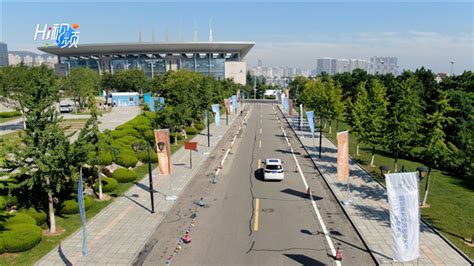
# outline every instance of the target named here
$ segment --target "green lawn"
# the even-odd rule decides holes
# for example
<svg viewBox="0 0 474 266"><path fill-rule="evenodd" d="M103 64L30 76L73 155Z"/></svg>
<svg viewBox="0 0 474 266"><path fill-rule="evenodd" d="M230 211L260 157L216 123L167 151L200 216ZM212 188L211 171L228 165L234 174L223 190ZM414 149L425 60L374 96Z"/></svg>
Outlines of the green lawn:
<svg viewBox="0 0 474 266"><path fill-rule="evenodd" d="M474 258L474 247L470 247L464 242L464 238L471 238L474 234L474 180L468 181L464 179L456 178L454 174L444 172L440 170L434 169L431 176L430 191L428 202L432 207L422 209L422 216L443 234L447 238L465 253L472 259ZM360 156L356 156L356 140L350 133L350 139L349 148L351 157L356 160L368 171L381 182L384 182L378 167L383 164L389 166L393 171L394 167L394 159L389 156L386 152L379 147L377 149L375 159L375 167L370 167L371 147L361 144L360 149ZM422 165L422 163L401 159L399 159L398 167L405 166L406 171L415 171L417 167ZM335 123L333 123L333 131L331 135L328 132L329 127L326 128L324 135L336 143ZM426 179L424 179L420 185L420 197L424 194L424 190ZM348 128L347 123L339 122L339 132Z"/></svg>
<svg viewBox="0 0 474 266"><path fill-rule="evenodd" d="M12 153L20 142L20 135L21 131L17 131L19 132L14 132L0 136L0 166L3 165L5 158L8 153Z"/></svg>
<svg viewBox="0 0 474 266"><path fill-rule="evenodd" d="M0 117L0 123L2 123L14 120L22 117L21 116L20 114L19 116L9 117Z"/></svg>

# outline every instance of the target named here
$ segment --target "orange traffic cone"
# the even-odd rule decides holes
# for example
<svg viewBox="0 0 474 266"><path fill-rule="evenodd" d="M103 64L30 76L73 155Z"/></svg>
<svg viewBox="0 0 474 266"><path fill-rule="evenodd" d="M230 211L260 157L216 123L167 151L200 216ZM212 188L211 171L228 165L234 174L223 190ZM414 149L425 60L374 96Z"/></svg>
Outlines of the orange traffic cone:
<svg viewBox="0 0 474 266"><path fill-rule="evenodd" d="M187 232L183 238L182 237L183 243L185 243L187 244L191 242L191 239L188 233Z"/></svg>
<svg viewBox="0 0 474 266"><path fill-rule="evenodd" d="M342 253L340 249L339 248L338 246L336 249L336 253L335 260L340 261L342 261Z"/></svg>

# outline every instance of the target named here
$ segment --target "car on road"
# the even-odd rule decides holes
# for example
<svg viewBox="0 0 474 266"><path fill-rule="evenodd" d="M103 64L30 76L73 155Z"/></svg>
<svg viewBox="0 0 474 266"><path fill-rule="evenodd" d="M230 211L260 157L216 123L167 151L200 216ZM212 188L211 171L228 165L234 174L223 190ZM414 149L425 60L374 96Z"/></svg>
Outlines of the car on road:
<svg viewBox="0 0 474 266"><path fill-rule="evenodd" d="M284 174L283 165L282 167L283 162L279 159L273 158L269 159L265 159L264 175L264 180L280 180L280 181L284 179Z"/></svg>
<svg viewBox="0 0 474 266"><path fill-rule="evenodd" d="M65 103L60 103L59 107L59 111L62 113L68 113L72 112L74 108L73 107L71 104Z"/></svg>

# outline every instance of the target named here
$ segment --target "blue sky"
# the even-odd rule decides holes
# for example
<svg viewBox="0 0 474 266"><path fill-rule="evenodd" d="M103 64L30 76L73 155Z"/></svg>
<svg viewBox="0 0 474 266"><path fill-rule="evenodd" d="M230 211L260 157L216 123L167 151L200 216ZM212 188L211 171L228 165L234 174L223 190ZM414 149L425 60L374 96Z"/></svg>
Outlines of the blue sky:
<svg viewBox="0 0 474 266"><path fill-rule="evenodd" d="M127 42L138 41L138 32L141 27L144 41L151 41L151 31L155 30L158 41L164 41L167 28L170 41L179 41L181 27L185 41L192 41L195 19L198 27L198 41L208 41L209 18L212 18L214 41L256 41L256 45L246 59L252 65L260 58L267 67L279 65L314 68L317 57L366 58L372 56L398 56L400 68L412 69L422 66L430 68L437 72L449 72L449 61L455 61L455 71L474 69L474 4L470 2L449 3L435 2L328 2L196 2L139 2L109 1L98 3L88 1L71 3L30 1L24 2L2 1L1 8L1 37L9 46L9 50L35 50L36 46L44 45L41 41L32 41L36 24L68 22L79 24L80 43Z"/></svg>

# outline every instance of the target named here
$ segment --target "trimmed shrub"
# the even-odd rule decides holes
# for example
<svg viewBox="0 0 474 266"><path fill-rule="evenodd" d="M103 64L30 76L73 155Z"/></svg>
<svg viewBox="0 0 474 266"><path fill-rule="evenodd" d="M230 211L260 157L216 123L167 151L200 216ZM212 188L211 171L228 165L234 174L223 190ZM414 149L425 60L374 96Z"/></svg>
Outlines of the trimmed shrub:
<svg viewBox="0 0 474 266"><path fill-rule="evenodd" d="M21 112L19 111L12 111L8 112L0 112L0 118L8 118L17 116L21 116Z"/></svg>
<svg viewBox="0 0 474 266"><path fill-rule="evenodd" d="M112 164L113 158L111 153L109 152L100 152L99 160L99 164L102 165L106 166Z"/></svg>
<svg viewBox="0 0 474 266"><path fill-rule="evenodd" d="M190 135L194 135L198 133L197 129L193 127L187 127L186 129L186 133Z"/></svg>
<svg viewBox="0 0 474 266"><path fill-rule="evenodd" d="M132 151L122 150L121 150L119 154L117 156L115 162L119 165L127 168L129 167L133 167L137 164L138 160L137 158Z"/></svg>
<svg viewBox="0 0 474 266"><path fill-rule="evenodd" d="M18 212L26 214L30 216L35 220L37 225L41 225L46 222L47 216L48 215L44 212L42 211L38 211L34 208L32 207L28 209L22 209Z"/></svg>
<svg viewBox="0 0 474 266"><path fill-rule="evenodd" d="M12 215L7 215L8 219L7 217L6 221L2 222L5 227L10 227L11 225L22 224L29 224L36 225L37 222L36 221L34 218L27 214L19 212L17 212Z"/></svg>
<svg viewBox="0 0 474 266"><path fill-rule="evenodd" d="M137 130L136 130L133 128L129 126L129 127L119 130L120 131L121 131L124 137L127 136L139 137L140 135Z"/></svg>
<svg viewBox="0 0 474 266"><path fill-rule="evenodd" d="M198 124L194 124L194 126L198 131L202 131L205 127L205 125L201 123L196 123Z"/></svg>
<svg viewBox="0 0 474 266"><path fill-rule="evenodd" d="M138 157L141 162L146 163L148 162L148 152L146 151L142 151L138 153ZM156 152L151 149L150 150L150 162L152 163L156 163L158 160Z"/></svg>
<svg viewBox="0 0 474 266"><path fill-rule="evenodd" d="M42 239L42 229L34 224L17 224L9 227L10 230L3 231L0 235L0 237L3 241L5 251L10 252L19 252L23 251L28 250L36 246Z"/></svg>
<svg viewBox="0 0 474 266"><path fill-rule="evenodd" d="M112 178L116 179L119 183L126 183L135 181L137 178L137 173L131 170L124 168L119 168L115 170L112 175Z"/></svg>
<svg viewBox="0 0 474 266"><path fill-rule="evenodd" d="M61 210L60 213L63 214L74 214L79 213L79 207L77 199L77 197L74 199L72 199L64 201L64 205ZM85 210L88 210L92 204L92 199L89 197L85 196L84 199L84 206Z"/></svg>
<svg viewBox="0 0 474 266"><path fill-rule="evenodd" d="M151 126L147 125L138 125L134 126L135 129L143 135L146 132L151 130L151 131L153 130Z"/></svg>
<svg viewBox="0 0 474 266"><path fill-rule="evenodd" d="M114 130L110 132L110 135L113 137L111 138L117 139L123 137L125 135L123 131L119 130Z"/></svg>
<svg viewBox="0 0 474 266"><path fill-rule="evenodd" d="M101 178L102 184L102 192L111 192L115 190L117 188L118 184L117 180L113 178L103 177ZM94 188L97 192L99 188L99 180L97 180L94 185Z"/></svg>
<svg viewBox="0 0 474 266"><path fill-rule="evenodd" d="M153 141L154 139L154 134L153 130L148 130L144 132L143 135L144 139L147 141Z"/></svg>
<svg viewBox="0 0 474 266"><path fill-rule="evenodd" d="M114 141L113 143L116 145L122 145L128 147L126 148L131 148L131 144L141 142L143 141L133 136L126 136L115 140Z"/></svg>
<svg viewBox="0 0 474 266"><path fill-rule="evenodd" d="M179 133L174 132L170 133L170 142L173 143L175 142L175 136L177 136L177 139L178 141L183 139L183 135L180 133Z"/></svg>

